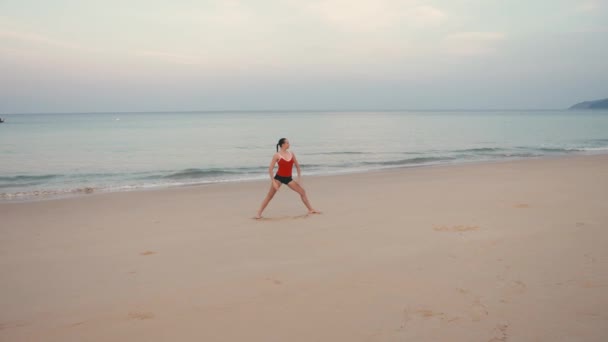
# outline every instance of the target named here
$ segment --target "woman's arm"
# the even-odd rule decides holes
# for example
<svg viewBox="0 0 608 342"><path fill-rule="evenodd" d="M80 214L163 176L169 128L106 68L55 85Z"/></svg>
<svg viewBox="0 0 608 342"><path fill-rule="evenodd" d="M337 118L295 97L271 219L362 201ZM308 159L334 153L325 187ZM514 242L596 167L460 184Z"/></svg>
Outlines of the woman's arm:
<svg viewBox="0 0 608 342"><path fill-rule="evenodd" d="M278 153L274 155L269 166L269 168L268 170L271 181L273 181L274 178L273 173L275 165L279 159Z"/></svg>
<svg viewBox="0 0 608 342"><path fill-rule="evenodd" d="M292 151L293 160L294 158L294 163L296 167L297 173L297 177L301 177L301 169L297 159L294 153Z"/></svg>

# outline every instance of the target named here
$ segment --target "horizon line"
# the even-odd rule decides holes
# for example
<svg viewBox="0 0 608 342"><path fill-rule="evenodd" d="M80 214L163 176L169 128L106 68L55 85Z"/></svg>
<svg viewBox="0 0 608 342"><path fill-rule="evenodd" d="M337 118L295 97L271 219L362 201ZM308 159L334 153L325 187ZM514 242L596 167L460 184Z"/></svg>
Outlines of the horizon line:
<svg viewBox="0 0 608 342"><path fill-rule="evenodd" d="M44 112L24 112L0 113L0 115L27 115L50 114L138 114L187 113L275 113L279 112L298 113L308 112L327 113L356 112L360 113L365 112L410 112L414 111L429 112L443 112L466 111L523 111L563 111L572 110L569 108L435 108L412 108L408 109L244 109L194 110L160 110L143 111L139 110L135 111L96 111Z"/></svg>

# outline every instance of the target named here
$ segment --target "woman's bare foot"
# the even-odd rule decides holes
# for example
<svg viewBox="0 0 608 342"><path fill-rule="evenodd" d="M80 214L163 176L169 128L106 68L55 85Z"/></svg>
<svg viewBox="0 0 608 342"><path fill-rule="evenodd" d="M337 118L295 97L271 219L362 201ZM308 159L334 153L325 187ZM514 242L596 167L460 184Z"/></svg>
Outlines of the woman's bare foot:
<svg viewBox="0 0 608 342"><path fill-rule="evenodd" d="M261 219L262 217L260 213L257 213L255 217L253 218L256 219Z"/></svg>
<svg viewBox="0 0 608 342"><path fill-rule="evenodd" d="M321 212L314 209L310 210L309 209L308 214L321 214Z"/></svg>

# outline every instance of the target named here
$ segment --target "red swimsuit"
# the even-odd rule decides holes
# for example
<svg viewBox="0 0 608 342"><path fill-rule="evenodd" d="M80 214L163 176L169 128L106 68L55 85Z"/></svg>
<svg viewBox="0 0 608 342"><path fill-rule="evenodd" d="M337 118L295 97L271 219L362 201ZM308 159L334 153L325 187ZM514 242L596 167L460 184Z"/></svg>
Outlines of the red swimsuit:
<svg viewBox="0 0 608 342"><path fill-rule="evenodd" d="M278 170L276 174L279 176L284 177L290 177L292 176L292 172L294 161L293 153L290 160L288 161L281 157L281 158L278 162Z"/></svg>

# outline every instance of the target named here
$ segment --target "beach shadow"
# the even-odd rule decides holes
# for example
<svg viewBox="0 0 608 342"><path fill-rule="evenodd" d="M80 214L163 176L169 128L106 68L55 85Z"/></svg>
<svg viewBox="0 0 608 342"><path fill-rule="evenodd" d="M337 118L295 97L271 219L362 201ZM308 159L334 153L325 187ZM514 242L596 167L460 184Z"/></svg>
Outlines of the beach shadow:
<svg viewBox="0 0 608 342"><path fill-rule="evenodd" d="M305 215L289 216L268 217L264 217L258 218L254 217L251 219L258 221L266 221L270 222L279 221L293 220L304 219L308 218L311 214L303 214Z"/></svg>
<svg viewBox="0 0 608 342"><path fill-rule="evenodd" d="M154 254L157 252L151 251L145 251L141 253L140 254L140 255L145 256Z"/></svg>

